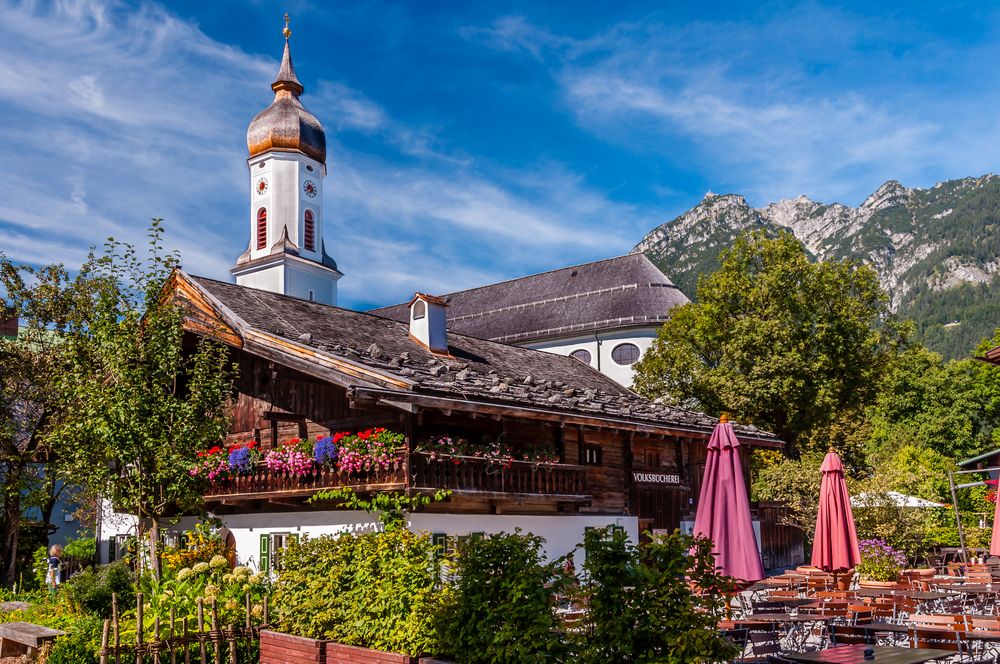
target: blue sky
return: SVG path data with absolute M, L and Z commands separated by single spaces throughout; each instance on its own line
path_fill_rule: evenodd
M 78 263 L 107 236 L 139 242 L 151 216 L 163 217 L 189 271 L 223 279 L 248 240 L 245 127 L 267 103 L 281 49 L 282 12 L 292 14 L 293 56 L 306 92 L 302 100 L 327 128 L 329 150 L 325 208 L 327 248 L 347 275 L 341 282 L 341 304 L 361 307 L 403 300 L 415 290 L 444 292 L 626 252 L 651 228 L 695 205 L 707 191 L 743 193 L 754 206 L 805 193 L 816 200 L 857 204 L 887 178 L 915 187 L 996 170 L 1000 151 L 1000 10 L 987 3 L 600 3 L 332 2 L 289 1 L 130 3 L 66 0 L 56 3 L 0 2 L 0 249 L 18 261 Z

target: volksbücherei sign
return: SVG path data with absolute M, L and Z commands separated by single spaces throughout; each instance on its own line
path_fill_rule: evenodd
M 655 473 L 641 472 L 633 472 L 633 481 L 637 483 L 658 484 L 670 485 L 675 484 L 680 484 L 680 478 L 678 474 Z

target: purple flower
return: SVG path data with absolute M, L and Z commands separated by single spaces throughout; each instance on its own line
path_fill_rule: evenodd
M 332 437 L 326 436 L 317 439 L 314 449 L 314 456 L 315 460 L 318 465 L 331 465 L 336 461 L 338 453 L 338 448 L 334 445 Z

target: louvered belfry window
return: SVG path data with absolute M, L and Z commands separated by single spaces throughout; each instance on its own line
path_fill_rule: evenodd
M 315 251 L 315 223 L 314 214 L 311 210 L 307 209 L 304 214 L 304 246 L 307 251 Z
M 262 207 L 258 211 L 257 215 L 256 238 L 256 247 L 258 250 L 266 248 L 267 238 L 267 212 L 266 208 Z

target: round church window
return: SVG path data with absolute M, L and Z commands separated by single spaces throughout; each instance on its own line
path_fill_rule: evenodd
M 585 364 L 590 365 L 592 359 L 591 354 L 588 350 L 584 349 L 579 349 L 572 352 L 570 356 L 584 363 Z
M 638 361 L 640 354 L 640 350 L 635 344 L 629 343 L 621 343 L 612 350 L 612 358 L 618 365 L 630 365 Z

